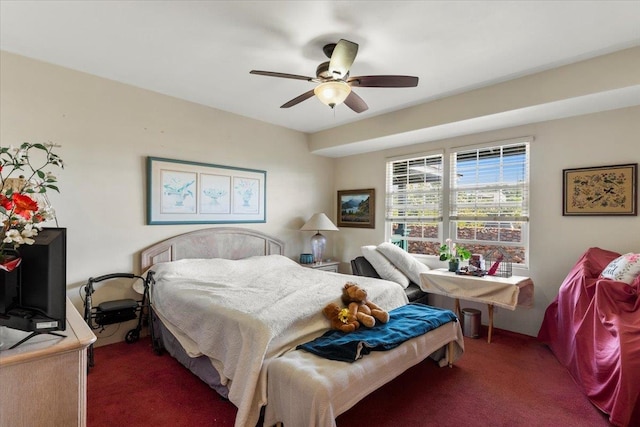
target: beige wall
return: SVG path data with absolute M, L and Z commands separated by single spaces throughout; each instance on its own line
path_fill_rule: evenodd
M 561 215 L 562 168 L 639 162 L 640 106 L 489 132 L 343 158 L 333 159 L 308 154 L 307 135 L 63 68 L 2 52 L 0 59 L 0 143 L 4 146 L 25 141 L 40 142 L 49 140 L 63 145 L 60 152 L 67 165 L 59 175 L 61 194 L 50 195 L 61 225 L 68 228 L 68 294 L 80 309 L 78 289 L 89 277 L 114 272 L 139 272 L 138 251 L 164 238 L 207 226 L 189 225 L 145 226 L 145 157 L 153 156 L 267 170 L 267 223 L 246 225 L 286 240 L 286 254 L 295 259 L 301 251 L 308 252 L 310 234 L 296 231 L 313 212 L 323 211 L 335 219 L 336 189 L 376 188 L 376 229 L 346 229 L 328 233 L 329 253 L 342 261 L 341 271 L 350 272 L 348 261 L 359 254 L 359 246 L 383 241 L 385 158 L 429 150 L 533 135 L 531 178 L 532 205 L 530 271 L 515 271 L 532 277 L 536 285 L 536 305 L 532 310 L 496 310 L 496 326 L 532 335 L 537 333 L 545 308 L 554 297 L 565 274 L 586 247 L 597 246 L 622 252 L 640 250 L 640 217 L 565 217 Z M 96 300 L 134 296 L 127 281 L 99 289 Z M 351 142 L 357 123 L 345 130 L 345 142 Z M 111 340 L 121 339 L 128 329 L 124 326 Z M 451 307 L 449 299 L 437 298 L 435 303 Z M 438 266 L 436 259 L 427 259 L 427 264 Z M 486 307 L 474 306 L 483 309 L 483 319 L 486 324 Z M 360 139 L 372 137 L 367 131 Z M 518 98 L 517 92 L 507 98 Z
M 385 166 L 386 158 L 400 155 L 528 136 L 534 137 L 531 147 L 531 168 L 530 269 L 526 271 L 515 271 L 515 274 L 531 276 L 535 284 L 535 306 L 532 310 L 518 309 L 514 312 L 502 309 L 496 309 L 495 322 L 497 327 L 536 336 L 546 308 L 555 296 L 563 279 L 582 252 L 589 247 L 596 246 L 620 252 L 640 252 L 640 217 L 562 217 L 562 169 L 568 168 L 640 162 L 640 152 L 638 138 L 640 134 L 640 106 L 566 119 L 546 122 L 389 150 L 337 159 L 335 181 L 337 190 L 375 187 L 377 196 L 376 209 L 376 229 L 344 229 L 335 234 L 334 243 L 341 251 L 338 256 L 343 260 L 348 260 L 360 254 L 360 245 L 377 244 L 384 240 L 384 214 Z M 434 257 L 425 257 L 422 261 L 433 267 L 445 267 Z M 483 324 L 487 319 L 486 307 L 463 301 L 463 307 L 467 306 L 482 309 Z M 453 307 L 452 300 L 445 298 L 436 298 L 437 305 Z
M 74 71 L 3 52 L 0 58 L 0 142 L 2 146 L 17 145 L 23 141 L 36 142 L 50 141 L 63 145 L 59 152 L 67 166 L 59 174 L 60 195 L 53 193 L 50 198 L 57 213 L 60 226 L 68 228 L 68 293 L 78 308 L 82 308 L 77 289 L 90 277 L 115 272 L 139 272 L 138 254 L 142 249 L 162 239 L 209 225 L 145 225 L 145 157 L 152 156 L 267 170 L 267 223 L 242 225 L 274 235 L 286 241 L 286 254 L 291 257 L 310 250 L 309 239 L 312 233 L 297 231 L 315 211 L 325 211 L 333 217 L 333 159 L 310 155 L 304 134 Z M 133 296 L 129 282 L 112 284 L 95 294 L 96 301 Z M 116 335 L 121 337 L 128 328 L 122 327 Z
M 310 151 L 321 153 L 332 147 L 372 143 L 381 138 L 390 137 L 391 141 L 402 139 L 417 143 L 427 141 L 419 138 L 423 135 L 432 136 L 427 130 L 435 131 L 439 128 L 467 122 L 466 127 L 474 123 L 484 131 L 503 128 L 505 119 L 517 120 L 525 111 L 536 111 L 536 116 L 550 118 L 544 115 L 554 108 L 560 108 L 566 115 L 554 117 L 569 117 L 567 105 L 575 102 L 582 103 L 582 115 L 588 103 L 587 98 L 617 91 L 629 91 L 635 93 L 640 82 L 640 47 L 634 47 L 538 73 L 468 91 L 390 113 L 369 118 L 316 133 L 310 136 Z M 502 120 L 493 122 L 491 118 L 496 115 L 501 116 Z M 458 128 L 456 135 L 470 134 Z M 511 126 L 530 122 L 522 121 L 517 123 L 512 122 Z M 617 105 L 619 108 L 638 104 Z M 399 143 L 388 146 L 399 147 Z

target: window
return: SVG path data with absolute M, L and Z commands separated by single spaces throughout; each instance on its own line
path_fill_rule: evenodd
M 449 229 L 453 240 L 459 242 L 473 253 L 487 254 L 499 247 L 509 255 L 513 263 L 526 264 L 529 203 L 528 143 L 517 143 L 494 147 L 455 151 L 451 155 L 449 213 Z
M 458 148 L 444 154 L 434 154 L 411 158 L 393 159 L 387 162 L 386 224 L 388 239 L 414 254 L 437 255 L 439 247 L 448 236 L 474 253 L 486 255 L 500 248 L 510 256 L 513 263 L 527 264 L 529 200 L 529 140 L 518 140 L 490 146 Z
M 442 239 L 443 203 L 443 154 L 387 162 L 386 222 L 391 241 L 411 253 L 436 255 Z

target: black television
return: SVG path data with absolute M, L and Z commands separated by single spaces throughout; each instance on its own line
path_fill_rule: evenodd
M 11 328 L 30 332 L 34 334 L 49 333 L 66 329 L 66 228 L 43 228 L 34 238 L 35 242 L 31 245 L 21 245 L 18 251 L 22 259 L 22 263 L 17 270 L 17 275 L 5 275 L 4 291 L 0 295 L 0 324 Z

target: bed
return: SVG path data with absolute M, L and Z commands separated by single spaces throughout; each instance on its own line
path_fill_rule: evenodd
M 621 257 L 618 253 L 598 248 L 590 248 L 580 258 L 563 281 L 558 295 L 547 309 L 537 338 L 548 344 L 560 363 L 566 367 L 573 378 L 596 407 L 608 414 L 610 422 L 617 426 L 640 426 L 640 344 L 640 277 L 625 282 L 602 277 L 604 270 Z
M 317 420 L 310 423 L 318 425 L 335 425 L 334 418 L 369 393 L 431 355 L 440 365 L 451 364 L 462 354 L 464 347 L 459 322 L 450 322 L 404 343 L 395 349 L 368 355 L 353 363 L 338 362 L 319 357 L 295 348 L 320 336 L 328 330 L 328 322 L 320 311 L 329 302 L 339 302 L 342 287 L 348 281 L 356 282 L 368 291 L 370 299 L 388 311 L 404 307 L 409 300 L 401 287 L 393 282 L 305 268 L 284 256 L 284 243 L 278 239 L 250 229 L 221 227 L 194 231 L 165 240 L 141 252 L 141 269 L 154 271 L 155 282 L 151 291 L 155 337 L 168 352 L 218 392 L 237 406 L 236 426 L 256 426 L 264 406 L 264 426 L 284 422 L 285 426 L 298 425 L 294 419 Z M 365 391 L 356 399 L 338 404 L 331 396 L 345 375 Z M 373 384 L 365 380 L 367 372 L 383 369 L 384 373 L 378 383 Z M 285 413 L 294 395 L 299 405 L 295 414 Z M 307 381 L 300 381 L 300 372 L 314 372 Z M 312 388 L 317 393 L 307 399 L 303 398 Z M 317 406 L 329 409 L 318 413 Z M 286 378 L 298 378 L 297 384 Z

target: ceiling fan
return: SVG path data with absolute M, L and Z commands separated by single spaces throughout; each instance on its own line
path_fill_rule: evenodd
M 361 97 L 351 90 L 352 87 L 367 87 L 390 88 L 417 87 L 418 83 L 418 77 L 397 75 L 380 75 L 349 77 L 350 68 L 354 61 L 358 50 L 358 44 L 342 39 L 335 43 L 328 44 L 323 47 L 323 51 L 330 60 L 322 63 L 317 67 L 315 78 L 299 75 L 268 71 L 252 70 L 250 74 L 309 81 L 318 84 L 315 88 L 296 97 L 282 105 L 281 108 L 289 108 L 316 95 L 322 102 L 332 108 L 343 102 L 357 114 L 367 110 L 368 106 Z

